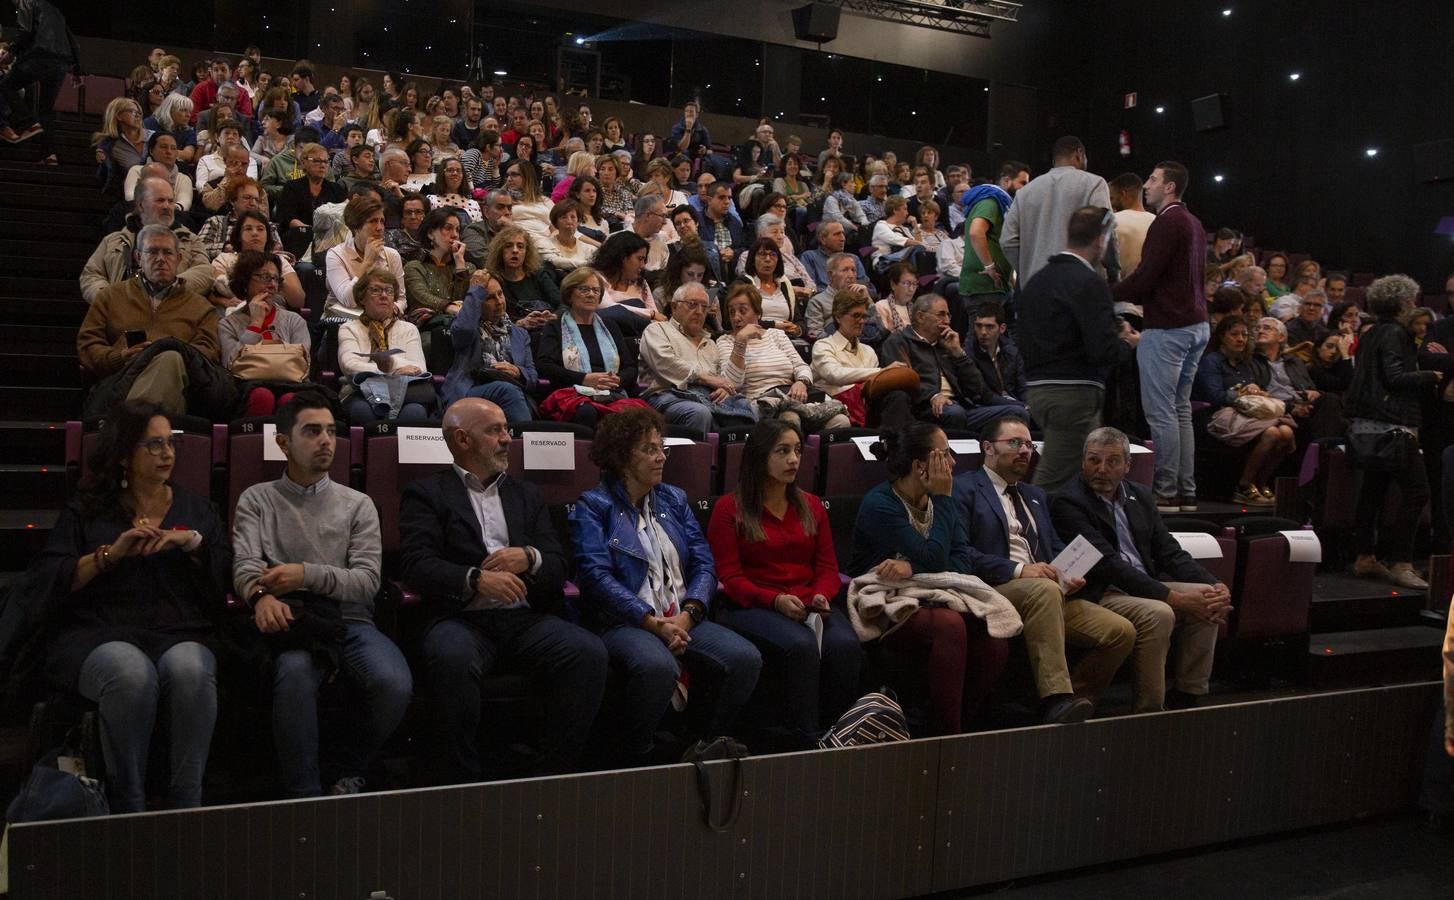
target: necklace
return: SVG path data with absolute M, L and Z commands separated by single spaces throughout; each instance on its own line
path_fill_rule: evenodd
M 164 493 L 164 499 L 160 513 L 154 513 L 150 511 L 139 511 L 139 514 L 132 520 L 135 527 L 146 527 L 152 524 L 153 515 L 158 525 L 164 518 L 171 505 L 171 488 L 167 487 Z
M 934 521 L 934 508 L 931 501 L 924 510 L 919 509 L 900 492 L 897 487 L 892 487 L 893 493 L 900 501 L 909 517 L 911 526 L 923 537 L 927 538 L 929 533 L 932 529 Z

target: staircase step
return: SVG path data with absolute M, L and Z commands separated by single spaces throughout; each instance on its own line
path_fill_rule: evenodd
M 84 391 L 79 387 L 47 387 L 0 385 L 0 406 L 11 419 L 42 421 L 57 421 L 76 417 L 79 413 Z
M 94 165 L 88 167 L 77 164 L 64 164 L 57 166 L 48 166 L 8 159 L 0 160 L 0 182 L 12 185 L 21 184 L 47 185 L 90 189 L 94 191 L 98 189 Z
M 1337 574 L 1317 574 L 1314 579 L 1313 598 L 1310 614 L 1312 632 L 1327 632 L 1402 626 L 1417 624 L 1420 612 L 1426 604 L 1426 592 L 1410 591 L 1378 581 Z
M 74 360 L 76 349 L 76 331 L 75 327 L 54 326 L 13 325 L 5 328 L 7 348 L 17 353 L 26 354 L 55 354 L 70 355 Z M 18 316 L 23 321 L 26 316 Z
M 12 465 L 8 464 L 0 465 L 0 496 L 4 496 L 6 505 L 37 509 L 63 509 L 66 499 L 66 474 L 63 460 L 60 465 L 47 464 Z
M 100 198 L 98 186 L 93 184 L 85 187 L 40 185 L 32 184 L 7 184 L 3 197 L 4 206 L 18 208 L 49 209 L 54 208 L 73 211 L 93 211 L 99 219 L 105 216 L 108 205 Z
M 17 325 L 69 328 L 73 344 L 75 332 L 84 319 L 90 306 L 80 297 L 79 286 L 74 282 L 69 282 L 70 296 L 62 299 L 37 295 L 29 297 L 0 297 L 0 325 Z
M 34 299 L 50 298 L 83 302 L 79 282 L 81 265 L 68 272 L 60 272 L 47 277 L 39 277 L 33 274 L 35 270 L 33 266 L 25 266 L 24 261 L 12 261 L 0 259 L 0 288 L 9 296 Z M 30 275 L 14 271 L 23 267 Z
M 62 232 L 76 240 L 84 240 L 94 246 L 101 238 L 100 217 L 91 211 L 82 212 L 36 209 L 13 209 L 5 212 L 0 222 L 0 238 L 11 239 L 26 239 L 37 233 L 49 234 Z M 0 183 L 5 181 L 4 175 L 0 175 Z
M 65 446 L 64 422 L 0 421 L 0 463 L 7 465 L 37 465 L 60 466 L 64 464 Z
M 55 509 L 22 509 L 18 510 L 0 510 L 0 570 L 9 571 L 25 570 L 44 547 L 49 534 L 60 513 Z
M 1307 660 L 1308 681 L 1318 686 L 1385 684 L 1439 678 L 1441 673 L 1440 649 L 1443 639 L 1443 630 L 1420 623 L 1407 626 L 1311 634 Z
M 44 271 L 69 264 L 79 271 L 94 250 L 97 242 L 74 234 L 63 228 L 51 228 L 44 232 L 31 231 L 31 238 L 0 237 L 0 255 L 24 262 L 38 270 Z M 47 239 L 34 239 L 44 234 Z
M 77 357 L 74 348 L 70 354 L 44 354 L 0 353 L 0 383 L 11 385 L 70 387 L 80 387 L 82 383 Z

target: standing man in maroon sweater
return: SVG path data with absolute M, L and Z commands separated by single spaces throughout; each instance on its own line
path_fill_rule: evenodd
M 1202 224 L 1186 207 L 1182 199 L 1189 179 L 1187 168 L 1176 161 L 1159 162 L 1144 185 L 1147 205 L 1158 213 L 1145 238 L 1139 268 L 1114 288 L 1114 300 L 1144 306 L 1144 325 L 1137 350 L 1142 404 L 1156 447 L 1154 494 L 1159 512 L 1195 511 L 1194 439 L 1190 395 L 1198 364 L 1210 337 L 1202 276 L 1207 240 Z

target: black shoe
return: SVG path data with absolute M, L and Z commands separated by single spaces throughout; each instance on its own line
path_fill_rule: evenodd
M 1042 721 L 1046 724 L 1067 724 L 1083 722 L 1090 718 L 1094 711 L 1094 705 L 1087 699 L 1068 694 L 1048 696 L 1042 703 L 1043 714 Z
M 1172 495 L 1156 495 L 1156 507 L 1159 513 L 1176 513 L 1180 511 L 1180 502 L 1179 497 Z
M 1193 495 L 1181 495 L 1178 499 L 1179 512 L 1196 512 L 1198 509 L 1197 498 Z
M 1200 696 L 1187 693 L 1173 689 L 1167 692 L 1164 701 L 1164 710 L 1175 710 L 1195 708 L 1200 704 Z

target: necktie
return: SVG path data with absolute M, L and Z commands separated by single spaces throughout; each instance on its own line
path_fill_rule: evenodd
M 1005 494 L 1010 498 L 1021 528 L 1021 532 L 1029 547 L 1032 561 L 1038 561 L 1038 535 L 1031 515 L 1023 499 L 1018 485 L 1006 485 Z

